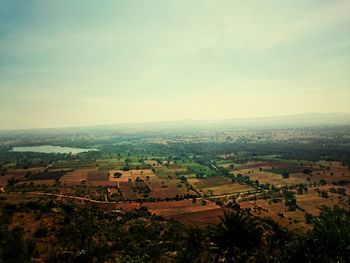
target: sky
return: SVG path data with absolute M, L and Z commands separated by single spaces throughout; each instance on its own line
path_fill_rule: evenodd
M 120 123 L 191 119 L 225 119 L 285 115 L 309 112 L 350 112 L 350 1 L 324 0 L 249 1 L 221 0 L 170 1 L 160 0 L 91 1 L 87 0 L 61 1 L 0 0 L 0 129 L 60 127 Z

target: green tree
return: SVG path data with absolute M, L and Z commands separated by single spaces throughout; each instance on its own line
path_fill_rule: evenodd
M 314 224 L 313 230 L 309 231 L 306 235 L 301 237 L 293 242 L 289 244 L 289 250 L 284 255 L 283 262 L 328 262 L 333 263 L 337 262 L 341 263 L 350 262 L 350 211 L 336 206 L 333 208 L 323 206 L 321 209 L 320 215 L 312 220 Z
M 60 238 L 62 243 L 69 246 L 72 251 L 76 256 L 78 261 L 82 261 L 89 262 L 92 260 L 92 253 L 94 245 L 93 237 L 99 231 L 99 226 L 96 209 L 89 205 L 86 205 L 85 207 L 75 212 L 68 218 L 66 223 L 60 234 Z
M 32 253 L 35 247 L 33 243 L 23 238 L 24 234 L 22 229 L 18 227 L 12 230 L 7 230 L 6 226 L 2 225 L 0 232 L 0 262 L 7 262 L 11 263 L 20 262 L 29 262 L 31 258 Z
M 215 251 L 216 257 L 223 258 L 230 262 L 244 262 L 255 253 L 260 243 L 262 236 L 262 227 L 257 219 L 244 210 L 240 210 L 236 212 L 231 212 L 224 210 L 224 216 L 220 217 L 221 223 L 216 226 L 209 227 L 209 239 L 216 245 L 211 249 Z

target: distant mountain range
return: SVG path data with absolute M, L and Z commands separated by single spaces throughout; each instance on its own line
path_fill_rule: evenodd
M 168 130 L 209 129 L 228 128 L 289 128 L 319 126 L 331 126 L 350 125 L 350 113 L 304 113 L 302 114 L 255 118 L 240 118 L 216 120 L 189 120 L 191 119 L 176 121 L 148 122 L 142 123 L 124 123 L 78 127 L 56 128 L 40 129 L 11 131 L 12 132 L 23 132 L 27 131 L 34 132 L 65 132 L 70 133 L 86 131 L 108 131 L 112 130 L 124 132 L 131 131 L 155 131 L 159 130 L 163 131 Z M 0 133 L 8 132 L 11 130 L 4 130 Z
M 92 126 L 88 128 L 123 129 L 168 129 L 205 128 L 232 128 L 277 127 L 300 127 L 321 126 L 350 125 L 350 113 L 303 113 L 303 114 L 256 118 L 240 118 L 216 120 L 189 120 L 191 119 L 176 121 L 150 122 L 142 123 L 115 124 L 107 125 Z
M 290 115 L 270 117 L 254 118 L 236 119 L 224 120 L 224 122 L 240 126 L 250 125 L 255 126 L 281 126 L 285 127 L 296 126 L 307 126 L 330 125 L 350 125 L 350 113 L 304 113 L 302 114 Z

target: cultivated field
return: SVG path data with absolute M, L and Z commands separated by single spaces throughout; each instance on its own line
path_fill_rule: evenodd
M 281 186 L 297 184 L 306 182 L 306 175 L 305 178 L 300 178 L 297 176 L 290 175 L 290 177 L 288 178 L 282 178 L 282 175 L 265 171 L 256 170 L 248 169 L 244 169 L 242 170 L 237 170 L 236 169 L 235 174 L 239 174 L 247 176 L 249 176 L 250 180 L 254 180 L 252 181 L 258 180 L 260 184 L 267 184 L 265 183 L 271 184 L 277 186 Z
M 212 196 L 221 195 L 231 194 L 235 193 L 246 192 L 252 190 L 253 190 L 253 188 L 236 182 L 232 182 L 232 180 L 226 177 L 220 176 L 214 176 L 216 177 L 212 177 L 200 179 L 195 178 L 191 179 L 187 179 L 189 183 L 194 186 L 194 188 L 204 195 Z
M 175 219 L 181 222 L 197 226 L 204 226 L 220 222 L 218 217 L 223 215 L 223 210 L 221 207 L 210 201 L 205 201 L 198 199 L 194 202 L 191 200 L 186 200 L 162 202 L 145 202 L 141 203 L 117 204 L 113 207 L 116 209 L 122 209 L 128 211 L 142 207 L 147 207 L 150 212 L 163 217 Z
M 93 201 L 105 210 L 119 209 L 128 211 L 146 206 L 151 213 L 168 218 L 172 218 L 188 224 L 203 226 L 213 223 L 218 223 L 218 216 L 222 215 L 223 206 L 229 209 L 231 201 L 236 198 L 242 208 L 248 208 L 258 217 L 269 218 L 294 231 L 301 232 L 310 228 L 305 219 L 306 214 L 317 216 L 322 205 L 332 207 L 336 204 L 348 208 L 348 196 L 350 192 L 350 169 L 338 162 L 322 162 L 302 164 L 295 162 L 250 162 L 243 165 L 231 166 L 231 162 L 225 161 L 219 162 L 229 167 L 230 172 L 229 176 L 218 175 L 215 170 L 209 170 L 213 175 L 197 176 L 196 172 L 204 173 L 208 171 L 208 167 L 193 163 L 179 164 L 169 163 L 165 165 L 153 160 L 147 161 L 146 165 L 150 165 L 154 169 L 132 169 L 128 170 L 116 169 L 124 164 L 124 159 L 120 161 L 110 160 L 98 160 L 99 166 L 80 168 L 83 162 L 77 162 L 70 165 L 58 164 L 67 168 L 38 167 L 27 169 L 8 169 L 4 175 L 0 176 L 0 184 L 2 192 L 9 179 L 14 181 L 20 191 L 45 192 L 60 195 L 59 199 L 66 199 L 62 196 L 71 197 L 86 198 Z M 272 193 L 260 186 L 266 184 L 273 185 L 275 189 L 288 189 L 295 193 L 297 207 L 296 211 L 289 211 L 283 195 L 275 196 L 275 202 Z M 240 183 L 237 175 L 249 177 L 251 183 Z M 308 190 L 300 195 L 297 190 L 297 185 L 304 185 Z M 283 173 L 288 173 L 288 178 L 281 177 Z M 220 201 L 216 204 L 208 199 Z M 132 162 L 136 164 L 138 160 L 134 158 Z M 114 167 L 114 169 L 102 169 L 103 168 Z M 263 197 L 265 192 L 268 197 Z

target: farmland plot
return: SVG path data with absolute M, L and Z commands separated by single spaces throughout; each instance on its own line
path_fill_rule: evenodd
M 188 178 L 188 182 L 197 190 L 205 195 L 211 196 L 216 195 L 222 195 L 235 193 L 246 192 L 252 190 L 253 190 L 253 188 L 236 182 L 232 182 L 232 180 L 226 177 L 218 176 L 214 176 L 216 177 L 212 177 L 200 179 L 197 178 L 189 179 Z

